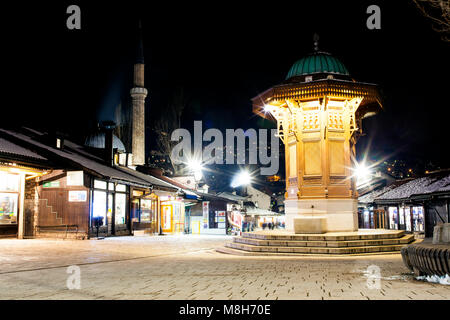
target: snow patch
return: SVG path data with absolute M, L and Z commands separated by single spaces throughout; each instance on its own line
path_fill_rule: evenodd
M 439 283 L 443 285 L 450 285 L 450 277 L 447 273 L 445 276 L 431 275 L 433 276 L 419 276 L 415 278 L 418 280 L 425 281 L 433 283 Z

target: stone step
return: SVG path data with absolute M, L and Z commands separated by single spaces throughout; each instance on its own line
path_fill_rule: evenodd
M 222 247 L 216 248 L 216 252 L 224 254 L 228 254 L 240 256 L 286 256 L 290 257 L 301 256 L 324 256 L 322 257 L 329 256 L 335 256 L 331 254 L 322 255 L 320 254 L 303 253 L 305 254 L 297 253 L 282 253 L 276 252 L 278 253 L 266 252 L 254 252 L 231 248 L 226 246 Z M 390 252 L 381 252 L 359 253 L 355 253 L 342 255 L 334 255 L 337 256 L 354 256 L 369 255 L 392 254 L 398 254 L 398 251 L 394 251 Z
M 384 230 L 377 233 L 377 232 L 362 234 L 353 234 L 351 233 L 339 235 L 330 233 L 331 234 L 314 234 L 316 235 L 308 234 L 267 234 L 255 232 L 243 232 L 241 237 L 246 238 L 263 240 L 300 241 L 341 241 L 364 240 L 389 239 L 402 238 L 405 234 L 405 230 L 392 230 L 387 232 Z
M 331 247 L 335 248 L 344 247 L 352 247 L 373 246 L 386 245 L 407 244 L 414 241 L 414 235 L 409 234 L 399 238 L 387 239 L 365 240 L 347 240 L 333 241 L 329 240 L 325 241 L 311 240 L 307 241 L 291 240 L 286 241 L 278 240 L 263 240 L 251 238 L 235 237 L 233 238 L 233 242 L 237 243 L 248 244 L 258 246 L 266 246 L 289 247 Z
M 248 244 L 239 243 L 235 242 L 231 242 L 224 245 L 229 248 L 240 250 L 257 253 L 266 253 L 301 254 L 356 254 L 365 253 L 388 252 L 399 252 L 406 244 L 383 245 L 371 246 L 349 247 L 339 247 L 335 248 L 331 247 L 291 247 L 285 246 L 281 247 L 271 246 L 260 246 Z

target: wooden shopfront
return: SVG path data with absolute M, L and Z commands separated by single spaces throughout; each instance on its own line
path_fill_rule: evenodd
M 143 189 L 138 189 L 134 188 L 132 192 L 131 210 L 132 226 L 132 230 L 143 230 L 149 234 L 155 234 L 159 233 L 159 201 L 158 197 L 155 193 L 151 192 L 152 193 L 147 192 Z

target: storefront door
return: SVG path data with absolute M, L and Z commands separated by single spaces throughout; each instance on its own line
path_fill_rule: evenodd
M 406 231 L 412 232 L 412 220 L 410 207 L 405 207 L 404 209 L 405 219 L 405 223 Z
M 95 180 L 94 182 L 92 218 L 101 217 L 103 220 L 102 224 L 99 230 L 99 235 L 108 236 L 113 234 L 118 235 L 124 235 L 129 233 L 128 228 L 128 217 L 127 219 L 128 212 L 127 207 L 128 203 L 127 196 L 127 186 L 120 184 L 109 183 L 99 180 Z M 96 234 L 96 229 L 93 221 L 91 227 L 91 232 Z
M 162 231 L 165 232 L 169 233 L 173 232 L 173 206 L 170 204 L 166 205 L 161 205 L 161 221 Z
M 405 212 L 404 207 L 400 207 L 399 210 L 399 229 L 402 230 L 406 230 L 406 225 Z
M 389 207 L 389 228 L 395 230 L 399 229 L 398 228 L 398 208 L 396 207 Z
M 418 232 L 424 232 L 425 228 L 424 227 L 424 214 L 423 212 L 424 210 L 422 206 L 416 206 L 412 208 L 413 212 L 413 231 Z

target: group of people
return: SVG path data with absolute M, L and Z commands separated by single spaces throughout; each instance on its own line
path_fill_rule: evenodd
M 284 228 L 284 221 L 283 223 L 277 222 L 265 222 L 261 224 L 263 230 L 267 229 L 266 228 L 270 230 L 274 230 L 276 228 Z M 257 227 L 255 223 L 251 221 L 246 221 L 248 222 L 243 222 L 242 228 L 242 232 L 249 232 L 254 231 L 256 227 Z
M 254 226 L 253 222 L 244 222 L 243 225 L 243 232 L 249 232 L 254 231 L 255 226 Z
M 278 221 L 277 223 L 271 222 L 267 222 L 269 223 L 264 223 L 262 224 L 262 228 L 264 231 L 266 227 L 270 230 L 275 230 L 273 229 L 278 228 L 280 227 L 280 223 Z

